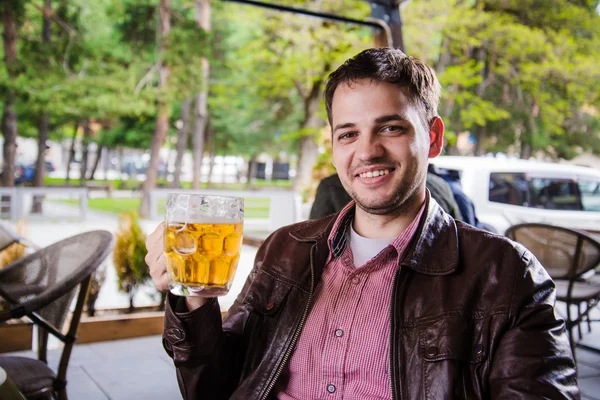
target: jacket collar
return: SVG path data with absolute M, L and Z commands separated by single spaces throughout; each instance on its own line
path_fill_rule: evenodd
M 453 218 L 443 211 L 436 201 L 430 197 L 429 191 L 427 191 L 426 210 L 422 215 L 416 232 L 400 264 L 417 272 L 429 275 L 446 275 L 455 272 L 458 264 L 458 240 L 456 223 Z M 327 240 L 336 220 L 338 213 L 316 220 L 308 221 L 291 230 L 289 236 L 301 242 L 315 242 L 320 248 L 327 247 Z

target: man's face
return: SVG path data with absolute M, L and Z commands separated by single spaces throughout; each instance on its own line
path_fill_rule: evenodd
M 332 139 L 333 153 L 333 163 L 344 187 L 360 208 L 370 214 L 383 215 L 405 210 L 416 202 L 421 202 L 424 197 L 424 186 L 427 168 L 428 158 L 437 156 L 441 149 L 443 133 L 443 124 L 440 118 L 435 118 L 431 128 L 423 126 L 418 109 L 410 100 L 403 89 L 390 83 L 362 80 L 355 82 L 341 84 L 335 91 L 332 102 L 331 114 L 333 135 Z

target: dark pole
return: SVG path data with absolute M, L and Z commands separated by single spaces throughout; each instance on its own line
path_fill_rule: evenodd
M 224 2 L 230 2 L 264 8 L 282 12 L 286 12 L 334 21 L 358 25 L 367 26 L 377 29 L 381 29 L 381 24 L 371 20 L 358 20 L 329 13 L 315 11 L 293 7 L 254 0 L 220 0 Z
M 367 0 L 371 6 L 371 17 L 385 22 L 389 26 L 392 40 L 394 47 L 404 51 L 404 42 L 402 32 L 402 23 L 400 11 L 400 4 L 404 2 L 404 0 Z M 377 32 L 375 36 L 376 45 L 385 45 L 386 42 L 381 37 L 381 32 Z
M 403 43 L 399 5 L 406 0 L 366 0 L 371 4 L 372 12 L 371 17 L 364 20 L 358 20 L 329 13 L 322 12 L 303 9 L 272 3 L 267 3 L 257 0 L 220 0 L 224 2 L 230 2 L 264 8 L 282 12 L 286 12 L 339 22 L 372 27 L 377 30 L 374 37 L 376 46 L 380 46 L 394 47 L 404 49 Z

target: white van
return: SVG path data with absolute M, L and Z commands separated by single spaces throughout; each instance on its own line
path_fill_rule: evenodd
M 473 201 L 478 219 L 483 223 L 491 225 L 501 234 L 512 225 L 524 222 L 540 222 L 586 230 L 600 235 L 600 170 L 566 164 L 551 163 L 505 158 L 442 156 L 429 161 L 440 171 L 459 176 L 462 187 L 466 195 Z

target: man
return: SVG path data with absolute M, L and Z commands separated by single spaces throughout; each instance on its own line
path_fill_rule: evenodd
M 520 245 L 451 219 L 429 196 L 424 186 L 428 160 L 441 152 L 444 124 L 436 112 L 441 89 L 432 68 L 391 48 L 369 49 L 349 60 L 329 76 L 325 97 L 333 138 L 333 162 L 352 201 L 338 214 L 285 227 L 272 234 L 258 251 L 253 271 L 222 324 L 217 299 L 169 297 L 165 318 L 164 347 L 174 361 L 181 390 L 186 399 L 337 399 L 578 398 L 575 367 L 562 321 L 554 318 L 554 284 L 536 259 Z M 160 228 L 148 238 L 148 261 L 157 288 L 166 290 Z
M 314 201 L 310 213 L 310 219 L 317 219 L 334 213 L 339 211 L 352 200 L 344 188 L 337 173 L 323 179 L 318 185 Z M 444 179 L 428 171 L 426 179 L 426 188 L 429 189 L 431 196 L 442 208 L 446 212 L 456 219 L 464 221 L 464 217 L 451 187 Z

